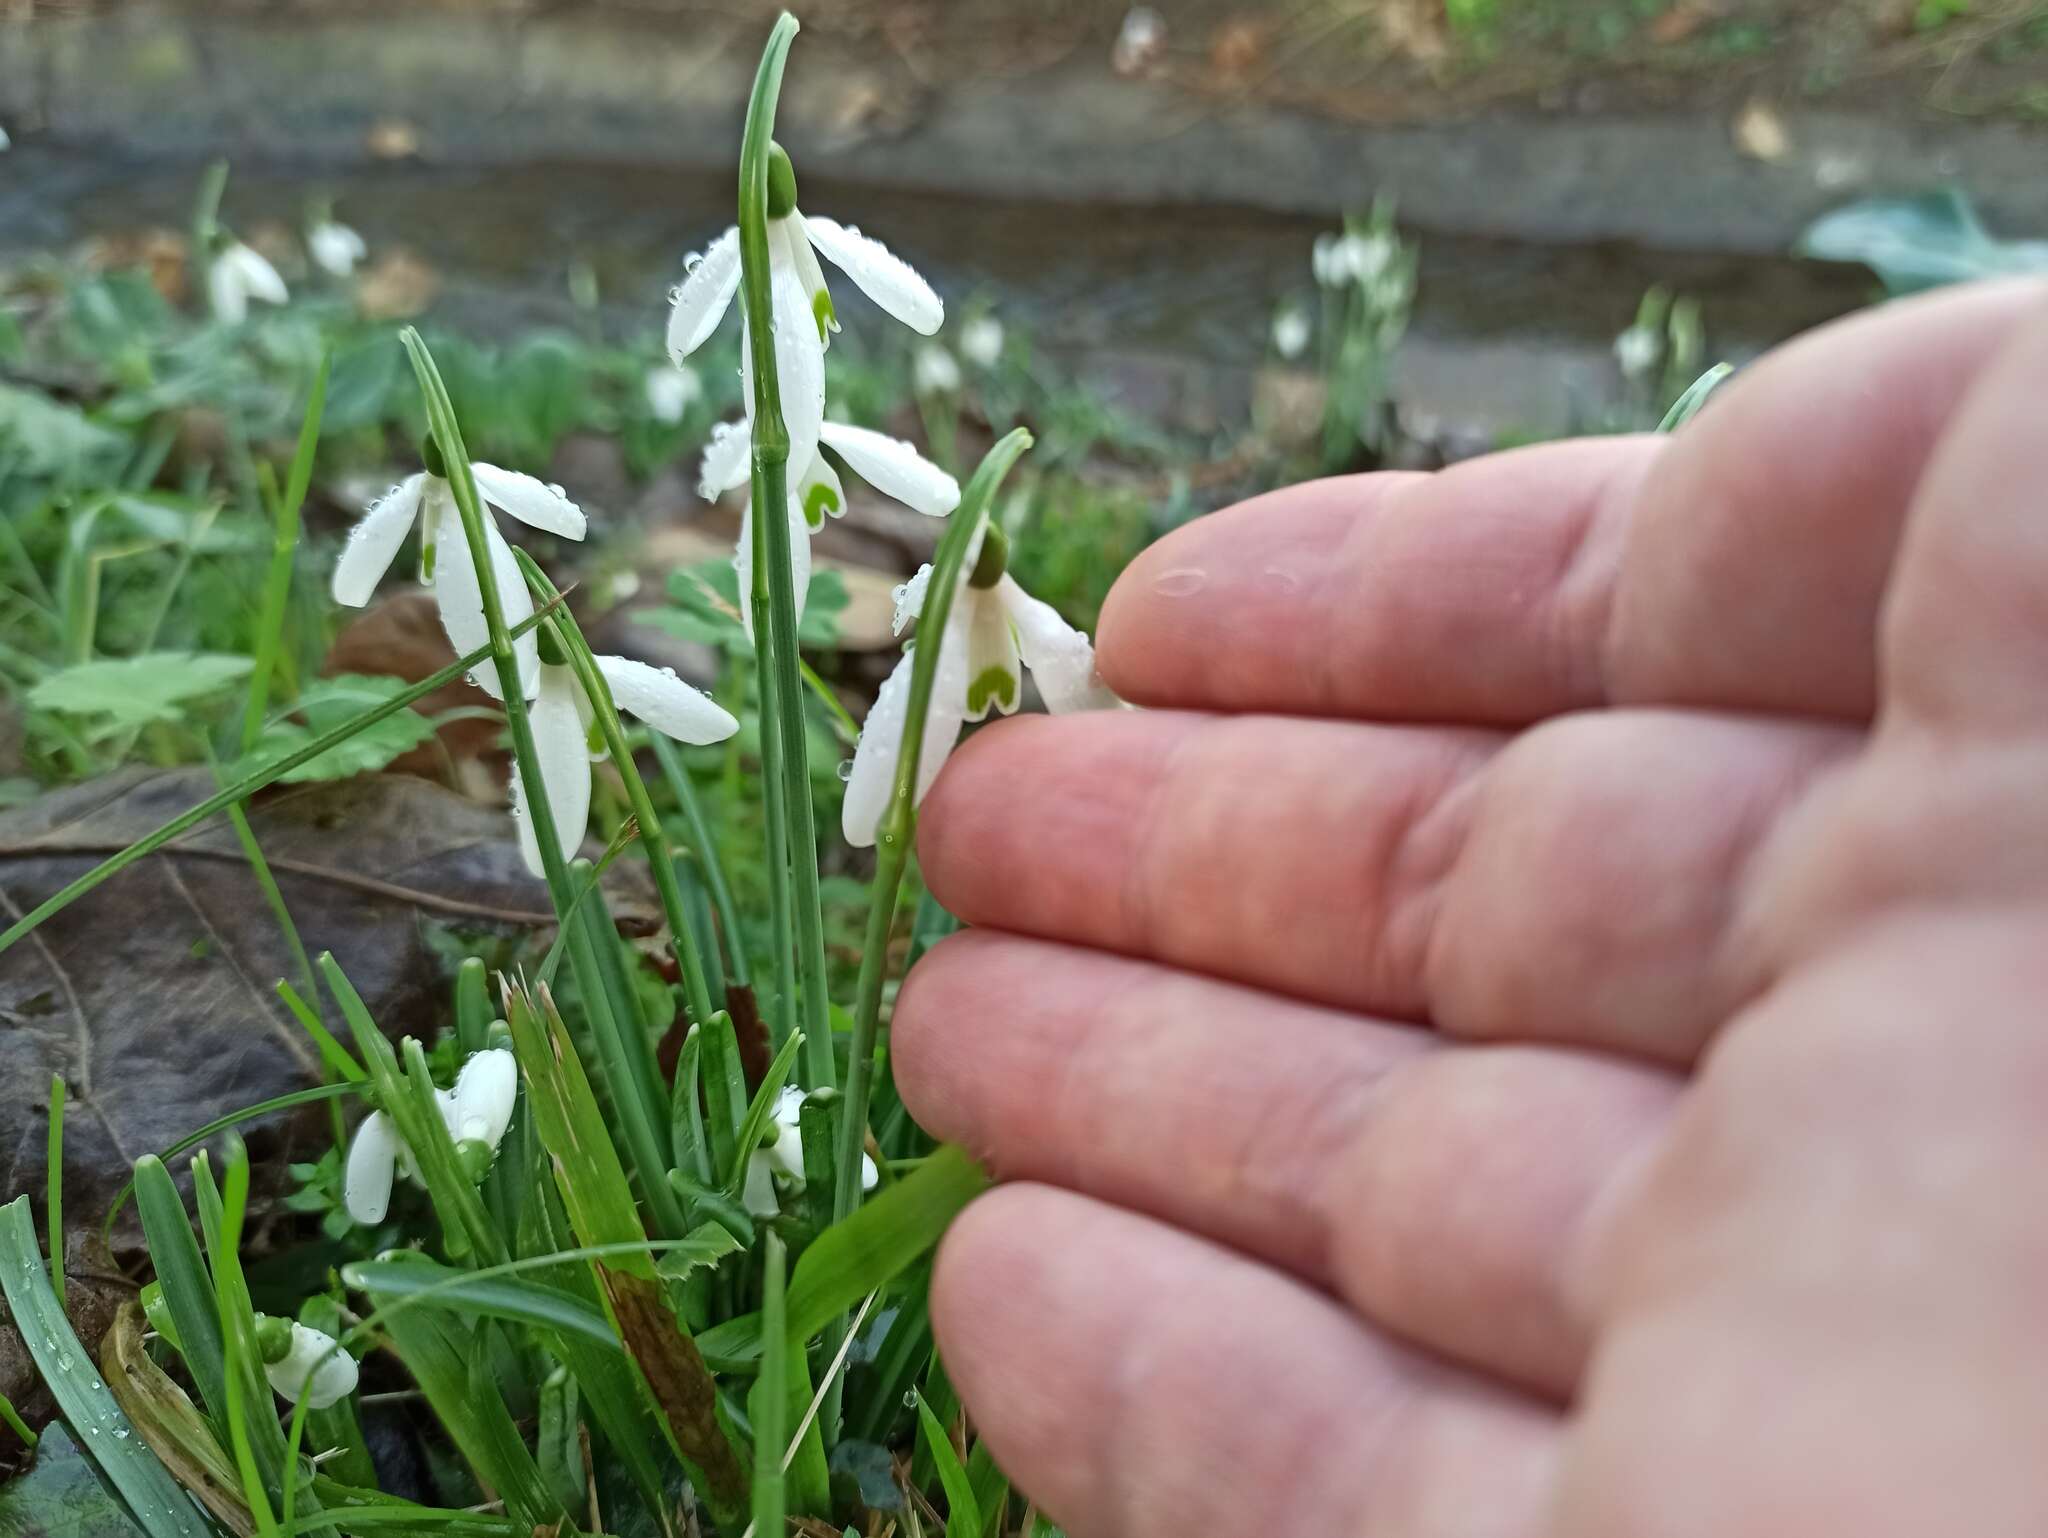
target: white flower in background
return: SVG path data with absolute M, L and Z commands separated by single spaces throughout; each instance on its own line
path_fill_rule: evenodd
M 879 432 L 831 421 L 821 421 L 818 441 L 846 462 L 848 467 L 886 496 L 924 514 L 943 517 L 958 506 L 961 488 L 952 476 L 923 458 L 910 443 Z M 846 500 L 838 475 L 823 453 L 814 449 L 810 462 L 790 479 L 789 516 L 793 587 L 800 620 L 811 569 L 810 535 L 823 525 L 825 516 L 843 516 Z M 748 481 L 752 448 L 749 422 L 718 425 L 700 465 L 699 493 L 708 501 Z M 734 564 L 738 575 L 742 617 L 751 635 L 752 509 L 750 504 L 743 518 Z
M 959 334 L 958 345 L 960 353 L 971 365 L 984 370 L 991 368 L 1000 360 L 1006 335 L 1001 322 L 991 316 L 983 315 L 970 320 L 963 325 Z
M 1289 305 L 1276 312 L 1272 326 L 1272 340 L 1276 351 L 1283 360 L 1293 361 L 1301 357 L 1308 347 L 1312 334 L 1309 316 L 1297 306 Z
M 1649 326 L 1638 324 L 1629 327 L 1618 335 L 1614 344 L 1614 354 L 1623 377 L 1632 382 L 1645 378 L 1657 364 L 1662 354 L 1662 341 L 1657 331 Z
M 1120 75 L 1129 76 L 1137 74 L 1155 62 L 1162 55 L 1166 45 L 1166 24 L 1159 12 L 1147 5 L 1130 8 L 1123 19 L 1111 55 L 1112 68 Z
M 420 449 L 426 469 L 407 478 L 372 505 L 354 527 L 333 572 L 332 593 L 337 604 L 364 607 L 416 521 L 423 522 L 420 579 L 433 587 L 443 627 L 458 657 L 488 645 L 489 635 L 478 577 L 438 446 L 429 436 Z M 571 540 L 583 540 L 587 526 L 583 512 L 557 486 L 485 463 L 472 462 L 471 470 L 481 500 L 534 528 Z M 483 526 L 506 626 L 519 625 L 534 613 L 530 592 L 510 548 L 487 511 Z M 538 666 L 536 637 L 530 630 L 513 642 L 525 691 L 531 695 Z M 473 672 L 473 680 L 495 699 L 504 697 L 495 669 L 487 663 Z
M 756 1217 L 772 1217 L 780 1210 L 774 1180 L 778 1174 L 795 1189 L 802 1189 L 806 1181 L 800 1117 L 807 1092 L 792 1085 L 781 1092 L 774 1114 L 775 1142 L 755 1150 L 750 1157 L 742 1197 L 745 1208 Z M 878 1172 L 872 1157 L 862 1153 L 862 1190 L 871 1192 L 878 1183 Z
M 1367 233 L 1320 234 L 1313 244 L 1311 266 L 1316 283 L 1327 288 L 1342 287 L 1350 282 L 1369 288 L 1390 268 L 1397 253 L 1397 244 L 1391 236 L 1379 232 Z
M 601 739 L 593 731 L 594 712 L 573 669 L 558 655 L 551 657 L 546 652 L 555 644 L 551 635 L 543 652 L 536 695 L 529 711 L 539 770 L 564 860 L 573 858 L 587 830 L 591 783 L 590 763 L 606 756 Z M 723 741 L 738 731 L 738 721 L 723 707 L 667 670 L 615 655 L 594 658 L 616 707 L 672 739 L 693 746 Z M 546 867 L 533 829 L 526 783 L 516 764 L 512 776 L 512 797 L 522 853 L 530 873 L 543 877 Z
M 348 1351 L 339 1347 L 334 1337 L 310 1326 L 269 1316 L 258 1316 L 258 1345 L 264 1349 L 264 1374 L 276 1394 L 290 1403 L 303 1397 L 309 1410 L 325 1409 L 347 1397 L 358 1385 L 358 1365 Z
M 952 395 L 961 388 L 962 376 L 958 363 L 950 352 L 941 344 L 929 343 L 919 347 L 913 355 L 912 364 L 913 392 L 920 397 Z
M 453 1090 L 436 1090 L 436 1103 L 449 1136 L 461 1151 L 470 1146 L 480 1147 L 478 1179 L 489 1163 L 510 1124 L 517 1096 L 517 1064 L 513 1053 L 503 1048 L 488 1048 L 472 1055 L 460 1070 Z M 370 1227 L 384 1221 L 396 1172 L 419 1182 L 417 1163 L 386 1111 L 373 1110 L 359 1125 L 349 1145 L 344 1171 L 343 1196 L 345 1209 L 356 1223 Z
M 323 218 L 309 228 L 306 235 L 308 253 L 315 264 L 335 278 L 345 279 L 352 275 L 355 268 L 367 256 L 367 246 L 361 235 L 351 227 L 329 218 Z
M 933 335 L 943 322 L 943 303 L 921 276 L 879 242 L 825 217 L 807 217 L 798 210 L 794 173 L 785 151 L 773 146 L 768 169 L 767 235 L 775 353 L 782 409 L 791 441 L 791 464 L 808 464 L 815 446 L 824 403 L 823 353 L 830 333 L 838 328 L 835 310 L 816 257 L 821 255 L 841 270 L 876 304 L 921 335 Z M 671 359 L 679 364 L 705 341 L 728 309 L 739 286 L 742 262 L 737 227 L 728 229 L 699 257 L 690 258 L 682 284 L 675 291 L 666 338 Z M 751 350 L 743 316 L 742 369 L 749 412 L 753 396 Z
M 11 148 L 11 139 L 4 128 L 0 128 L 0 152 L 3 152 Z
M 643 390 L 649 413 L 656 421 L 672 426 L 682 421 L 691 406 L 702 397 L 702 382 L 695 370 L 686 365 L 657 366 L 648 369 L 644 377 Z
M 288 293 L 284 282 L 270 262 L 250 247 L 237 241 L 227 240 L 214 253 L 208 267 L 207 277 L 210 303 L 215 317 L 225 324 L 236 325 L 245 320 L 251 299 L 274 305 L 287 302 Z
M 924 643 L 941 645 L 919 758 L 915 800 L 920 802 L 949 756 L 965 723 L 984 719 L 992 709 L 1012 714 L 1021 702 L 1021 671 L 1028 666 L 1049 711 L 1056 714 L 1114 707 L 1119 703 L 1099 677 L 1090 638 L 1067 623 L 1051 606 L 1031 596 L 1006 572 L 1007 546 L 1000 533 L 985 525 L 968 551 L 942 639 L 921 637 Z M 843 802 L 843 832 L 850 846 L 871 847 L 892 792 L 905 728 L 915 650 L 906 651 L 882 686 L 863 724 Z M 895 592 L 897 631 L 923 611 L 932 570 L 928 565 Z

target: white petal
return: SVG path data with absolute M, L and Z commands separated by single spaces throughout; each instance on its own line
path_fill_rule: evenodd
M 359 1125 L 349 1145 L 344 1175 L 344 1206 L 352 1219 L 365 1227 L 381 1223 L 387 1213 L 399 1146 L 396 1127 L 382 1110 L 371 1112 Z
M 826 516 L 843 516 L 845 509 L 845 494 L 839 476 L 822 453 L 814 454 L 803 474 L 790 480 L 790 495 L 797 510 L 802 516 L 808 533 L 822 527 Z
M 742 1196 L 743 1205 L 748 1212 L 757 1217 L 775 1217 L 781 1208 L 773 1184 L 773 1163 L 768 1153 L 764 1150 L 750 1154 Z
M 1097 673 L 1092 645 L 1087 635 L 1068 624 L 1051 606 L 1029 595 L 1006 573 L 993 590 L 1016 629 L 1022 660 L 1030 670 L 1049 711 L 1055 714 L 1116 707 L 1120 703 Z
M 336 603 L 354 608 L 367 604 L 417 518 L 426 478 L 423 473 L 408 477 L 376 501 L 352 529 L 334 570 L 331 590 Z
M 675 740 L 694 745 L 704 745 L 725 740 L 738 732 L 738 721 L 720 705 L 670 672 L 630 658 L 600 655 L 595 659 L 618 708 Z
M 233 264 L 226 261 L 223 255 L 210 262 L 207 274 L 210 307 L 216 319 L 227 326 L 240 325 L 246 318 L 248 303 L 247 291 L 241 276 Z
M 704 501 L 715 501 L 723 492 L 748 482 L 752 447 L 751 422 L 744 419 L 738 422 L 716 424 L 701 460 L 698 490 Z
M 790 525 L 790 545 L 792 580 L 796 622 L 800 623 L 806 600 L 812 565 L 809 529 L 799 508 L 792 502 L 786 510 Z M 752 640 L 752 504 L 744 511 L 734 562 L 742 623 L 748 637 Z
M 964 613 L 966 641 L 967 719 L 979 721 L 995 708 L 1006 714 L 1014 713 L 1021 701 L 1022 664 L 1016 634 L 1004 605 L 993 592 L 964 585 L 955 600 L 955 613 Z
M 925 280 L 880 242 L 862 234 L 855 226 L 842 226 L 829 218 L 805 217 L 804 231 L 818 252 L 846 273 L 871 300 L 904 324 L 926 336 L 936 333 L 943 322 L 943 304 Z
M 443 626 L 458 657 L 486 646 L 490 640 L 477 576 L 458 512 L 450 504 L 440 513 L 436 542 L 435 593 Z M 486 512 L 484 529 L 506 627 L 519 625 L 533 614 L 532 600 L 523 575 L 493 519 Z M 538 671 L 537 641 L 530 630 L 513 642 L 524 691 L 531 694 Z M 472 671 L 471 678 L 494 699 L 504 698 L 495 666 L 488 658 Z
M 893 791 L 905 727 L 915 650 L 905 652 L 883 685 L 864 722 L 843 799 L 842 832 L 851 847 L 872 847 Z M 914 801 L 921 801 L 957 741 L 965 716 L 965 649 L 957 605 L 948 626 L 947 645 L 941 651 L 920 754 Z
M 566 497 L 561 488 L 525 474 L 474 461 L 471 467 L 481 498 L 531 527 L 571 540 L 582 541 L 587 531 L 587 521 L 581 509 Z
M 822 345 L 829 347 L 829 334 L 840 330 L 830 295 L 810 241 L 804 231 L 801 214 L 791 214 L 787 222 L 793 233 L 788 243 L 792 262 L 809 298 L 812 315 L 818 329 Z
M 955 478 L 927 460 L 908 442 L 874 430 L 828 422 L 821 427 L 821 440 L 844 459 L 850 468 L 882 493 L 919 512 L 937 516 L 952 512 L 960 502 L 960 488 Z
M 894 607 L 892 618 L 892 632 L 899 636 L 909 624 L 921 615 L 933 571 L 932 565 L 926 562 L 910 579 L 891 590 Z
M 366 245 L 360 234 L 350 227 L 334 221 L 324 221 L 307 232 L 308 251 L 315 264 L 336 278 L 347 278 L 366 254 Z
M 667 346 L 671 360 L 679 364 L 709 337 L 730 305 L 740 280 L 740 248 L 737 227 L 728 228 L 701 256 L 689 259 L 684 280 L 675 290 L 667 330 Z
M 231 264 L 247 297 L 275 305 L 287 302 L 288 293 L 283 280 L 269 261 L 250 247 L 237 242 L 215 259 L 217 263 Z
M 471 1139 L 483 1142 L 495 1152 L 509 1126 L 516 1102 L 518 1077 L 516 1059 L 510 1050 L 490 1047 L 473 1054 L 461 1068 L 453 1091 L 454 1115 L 458 1140 Z
M 816 450 L 824 405 L 823 349 L 801 281 L 788 254 L 788 230 L 770 229 L 771 285 L 771 312 L 780 404 L 789 439 L 789 464 L 806 465 Z M 750 330 L 742 325 L 742 382 L 747 409 L 751 417 L 754 398 L 753 363 Z
M 863 1152 L 862 1159 L 862 1191 L 873 1191 L 879 1183 L 878 1170 L 872 1157 Z
M 774 1119 L 778 1128 L 777 1139 L 767 1150 L 772 1164 L 786 1176 L 801 1185 L 805 1180 L 804 1152 L 801 1133 L 800 1114 L 807 1095 L 803 1090 L 790 1085 L 783 1090 L 778 1100 Z
M 531 726 L 542 785 L 558 836 L 557 844 L 564 861 L 574 858 L 587 830 L 591 785 L 591 773 L 584 728 L 577 706 L 578 687 L 572 671 L 564 665 L 544 665 L 539 670 L 538 691 L 530 709 Z M 544 877 L 545 865 L 535 832 L 529 788 L 515 763 L 512 779 L 513 805 L 523 857 L 531 874 Z
M 291 1327 L 291 1342 L 286 1355 L 277 1362 L 264 1364 L 265 1376 L 278 1396 L 296 1402 L 303 1387 L 305 1401 L 310 1409 L 325 1409 L 354 1391 L 357 1381 L 357 1364 L 345 1349 L 338 1349 L 334 1338 L 309 1326 L 294 1322 Z

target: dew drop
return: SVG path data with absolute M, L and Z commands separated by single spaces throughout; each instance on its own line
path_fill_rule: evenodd
M 842 783 L 849 782 L 852 776 L 854 767 L 853 760 L 849 758 L 840 761 L 836 767 L 837 776 Z
M 684 265 L 686 274 L 693 273 L 703 262 L 705 258 L 702 252 L 692 252 L 686 257 Z
M 1206 586 L 1208 579 L 1207 573 L 1199 568 L 1179 568 L 1160 574 L 1153 582 L 1154 591 L 1163 596 L 1174 597 L 1190 596 L 1199 592 Z
M 660 669 L 662 675 L 670 679 L 675 679 L 677 675 L 676 669 L 672 666 L 665 666 Z
M 69 1372 L 73 1365 L 72 1360 L 68 1354 L 60 1354 L 56 1363 L 59 1373 Z

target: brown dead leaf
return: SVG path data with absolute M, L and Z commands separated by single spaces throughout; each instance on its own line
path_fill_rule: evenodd
M 1212 35 L 1209 54 L 1211 68 L 1224 84 L 1242 83 L 1265 63 L 1270 39 L 1270 30 L 1267 22 L 1259 18 L 1239 16 L 1228 19 L 1218 27 Z
M 1767 164 L 1776 164 L 1785 160 L 1791 152 L 1791 138 L 1782 118 L 1774 107 L 1760 98 L 1751 98 L 1737 114 L 1731 126 L 1732 141 L 1741 154 Z
M 718 1419 L 715 1381 L 694 1341 L 683 1331 L 656 1282 L 598 1262 L 595 1267 L 627 1350 L 640 1368 L 681 1452 L 701 1471 L 713 1498 L 735 1509 L 745 1499 L 746 1479 L 731 1443 Z
M 385 250 L 357 277 L 356 300 L 359 311 L 370 320 L 393 320 L 413 317 L 425 310 L 437 294 L 440 281 L 437 272 L 418 256 L 401 246 Z
M 431 594 L 407 590 L 385 598 L 349 622 L 334 640 L 320 670 L 326 676 L 354 674 L 401 678 L 412 684 L 426 678 L 455 660 Z M 509 761 L 501 743 L 502 729 L 496 720 L 477 718 L 450 722 L 437 729 L 438 744 L 426 742 L 392 762 L 392 770 L 441 781 L 452 765 L 457 789 L 472 799 L 492 806 L 503 803 Z M 460 709 L 491 706 L 491 700 L 480 688 L 459 679 L 424 697 L 415 708 L 429 717 Z

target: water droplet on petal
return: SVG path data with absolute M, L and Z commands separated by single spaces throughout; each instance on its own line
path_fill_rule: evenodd
M 692 252 L 686 257 L 684 265 L 686 274 L 694 272 L 704 261 L 704 254 L 700 252 Z
M 1173 597 L 1190 596 L 1201 591 L 1206 585 L 1208 577 L 1206 572 L 1198 568 L 1178 568 L 1163 573 L 1153 580 L 1153 590 L 1163 596 Z
M 849 782 L 852 776 L 854 766 L 851 758 L 840 760 L 836 768 L 837 776 L 841 782 Z

